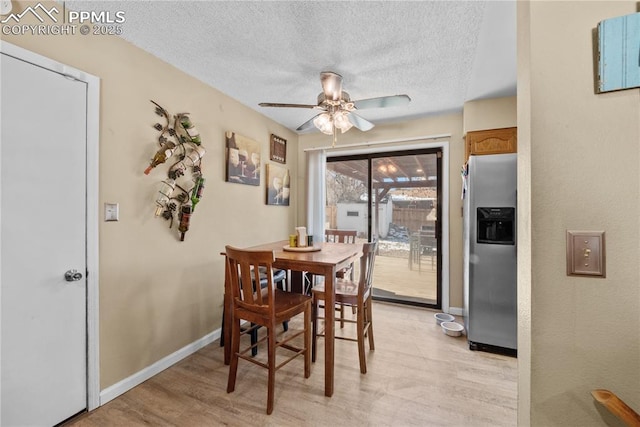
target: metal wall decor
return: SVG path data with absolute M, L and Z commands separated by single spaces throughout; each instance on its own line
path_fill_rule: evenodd
M 200 200 L 204 189 L 205 181 L 202 172 L 202 157 L 207 153 L 201 143 L 200 135 L 191 121 L 188 113 L 179 113 L 171 117 L 165 109 L 152 100 L 151 102 L 156 106 L 155 113 L 164 119 L 164 123 L 155 123 L 154 128 L 160 132 L 158 139 L 159 148 L 144 173 L 148 175 L 151 171 L 171 158 L 175 161 L 167 171 L 167 178 L 163 180 L 156 201 L 155 217 L 161 216 L 166 220 L 170 221 L 169 228 L 173 227 L 176 215 L 178 219 L 178 229 L 180 241 L 184 240 L 185 234 L 189 229 L 191 216 Z
M 270 139 L 270 160 L 281 163 L 286 165 L 286 140 L 278 136 L 271 134 Z

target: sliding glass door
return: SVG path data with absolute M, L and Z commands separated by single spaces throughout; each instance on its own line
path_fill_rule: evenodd
M 383 300 L 437 308 L 441 307 L 441 284 L 440 205 L 441 149 L 429 149 L 327 158 L 327 187 L 326 228 L 356 229 L 360 241 L 379 239 L 379 249 L 374 272 L 374 298 Z

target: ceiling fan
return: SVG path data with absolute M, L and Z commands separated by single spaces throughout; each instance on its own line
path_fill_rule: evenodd
M 305 131 L 315 126 L 322 132 L 333 136 L 333 143 L 335 146 L 337 129 L 343 133 L 347 131 L 353 126 L 362 131 L 367 131 L 373 128 L 374 124 L 356 114 L 354 110 L 374 108 L 405 106 L 410 102 L 410 97 L 406 95 L 399 95 L 379 97 L 352 101 L 348 93 L 342 90 L 342 75 L 329 71 L 324 71 L 319 74 L 323 91 L 317 96 L 317 105 L 305 104 L 275 103 L 260 103 L 260 107 L 278 107 L 317 109 L 323 111 L 298 127 L 296 131 Z

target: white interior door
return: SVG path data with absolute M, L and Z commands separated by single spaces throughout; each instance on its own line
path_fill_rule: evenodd
M 4 426 L 25 425 L 54 425 L 87 408 L 87 308 L 86 271 L 87 259 L 86 236 L 86 198 L 87 84 L 9 56 L 3 53 L 0 60 L 1 72 L 1 206 L 1 389 L 2 411 L 0 424 Z M 79 280 L 67 281 L 64 274 L 69 270 L 77 270 Z

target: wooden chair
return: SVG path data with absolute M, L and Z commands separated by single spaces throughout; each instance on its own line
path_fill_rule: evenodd
M 375 258 L 377 250 L 377 241 L 363 244 L 363 254 L 360 260 L 360 277 L 358 282 L 347 279 L 337 279 L 335 285 L 336 303 L 342 306 L 351 306 L 356 308 L 356 320 L 341 319 L 345 322 L 356 324 L 357 338 L 343 337 L 336 336 L 335 338 L 358 342 L 358 348 L 361 373 L 366 374 L 365 337 L 368 337 L 370 351 L 375 349 L 374 343 L 372 319 L 372 281 Z M 312 360 L 315 361 L 317 342 L 317 336 L 325 336 L 318 332 L 318 322 L 324 318 L 318 316 L 318 302 L 325 299 L 324 284 L 312 288 L 313 306 L 314 311 L 313 320 Z
M 357 236 L 357 231 L 355 230 L 325 229 L 325 235 L 326 241 L 330 242 L 341 243 L 354 243 Z
M 286 285 L 287 275 L 287 271 L 279 269 L 273 269 L 273 280 L 278 288 L 282 290 L 286 290 L 287 284 Z M 252 328 L 250 332 L 251 336 L 251 343 L 253 346 L 251 352 L 252 356 L 256 356 L 258 352 L 258 349 L 256 345 L 258 340 L 258 328 L 251 324 Z M 225 307 L 223 306 L 221 329 L 222 331 L 219 342 L 220 348 L 225 345 L 224 333 L 225 327 Z M 264 267 L 260 267 L 260 287 L 265 289 L 268 284 L 266 276 L 266 270 Z M 283 322 L 283 330 L 288 331 L 288 320 Z M 225 364 L 229 364 L 229 360 L 225 360 Z M 224 252 L 220 254 L 227 256 Z
M 348 243 L 352 244 L 356 242 L 357 230 L 325 229 L 325 242 L 342 243 Z M 353 265 L 351 265 L 336 272 L 336 278 L 342 278 L 349 277 L 352 281 L 354 278 L 354 272 Z M 339 307 L 341 321 L 340 326 L 344 328 L 344 312 L 343 305 Z M 355 308 L 353 312 L 355 313 Z
M 329 242 L 340 243 L 356 243 L 357 231 L 355 230 L 349 230 L 329 229 L 325 229 L 325 241 Z M 353 268 L 349 267 L 342 270 L 338 272 L 336 276 L 340 278 L 344 278 L 348 275 L 353 273 Z M 353 280 L 353 277 L 350 278 Z
M 311 318 L 311 298 L 305 295 L 281 291 L 275 287 L 272 264 L 275 259 L 273 251 L 258 251 L 242 250 L 226 245 L 226 267 L 232 293 L 231 315 L 232 323 L 231 346 L 231 356 L 227 392 L 234 392 L 239 358 L 241 358 L 268 369 L 268 385 L 267 414 L 272 414 L 274 403 L 275 372 L 297 356 L 304 355 L 304 374 L 306 379 L 310 376 Z M 257 327 L 261 326 L 267 328 L 267 335 L 255 344 L 241 350 L 240 345 L 241 334 L 249 333 L 253 327 L 243 331 L 240 326 L 241 320 L 246 320 Z M 304 314 L 303 330 L 289 335 L 282 341 L 276 341 L 276 325 L 301 313 Z M 246 354 L 265 339 L 268 344 L 268 352 L 266 364 Z M 280 347 L 294 352 L 292 356 L 276 365 L 276 350 Z M 264 288 L 256 288 L 254 284 L 260 282 L 260 266 L 264 267 L 263 271 L 269 284 Z M 298 347 L 289 343 L 294 339 L 304 334 L 304 347 Z

